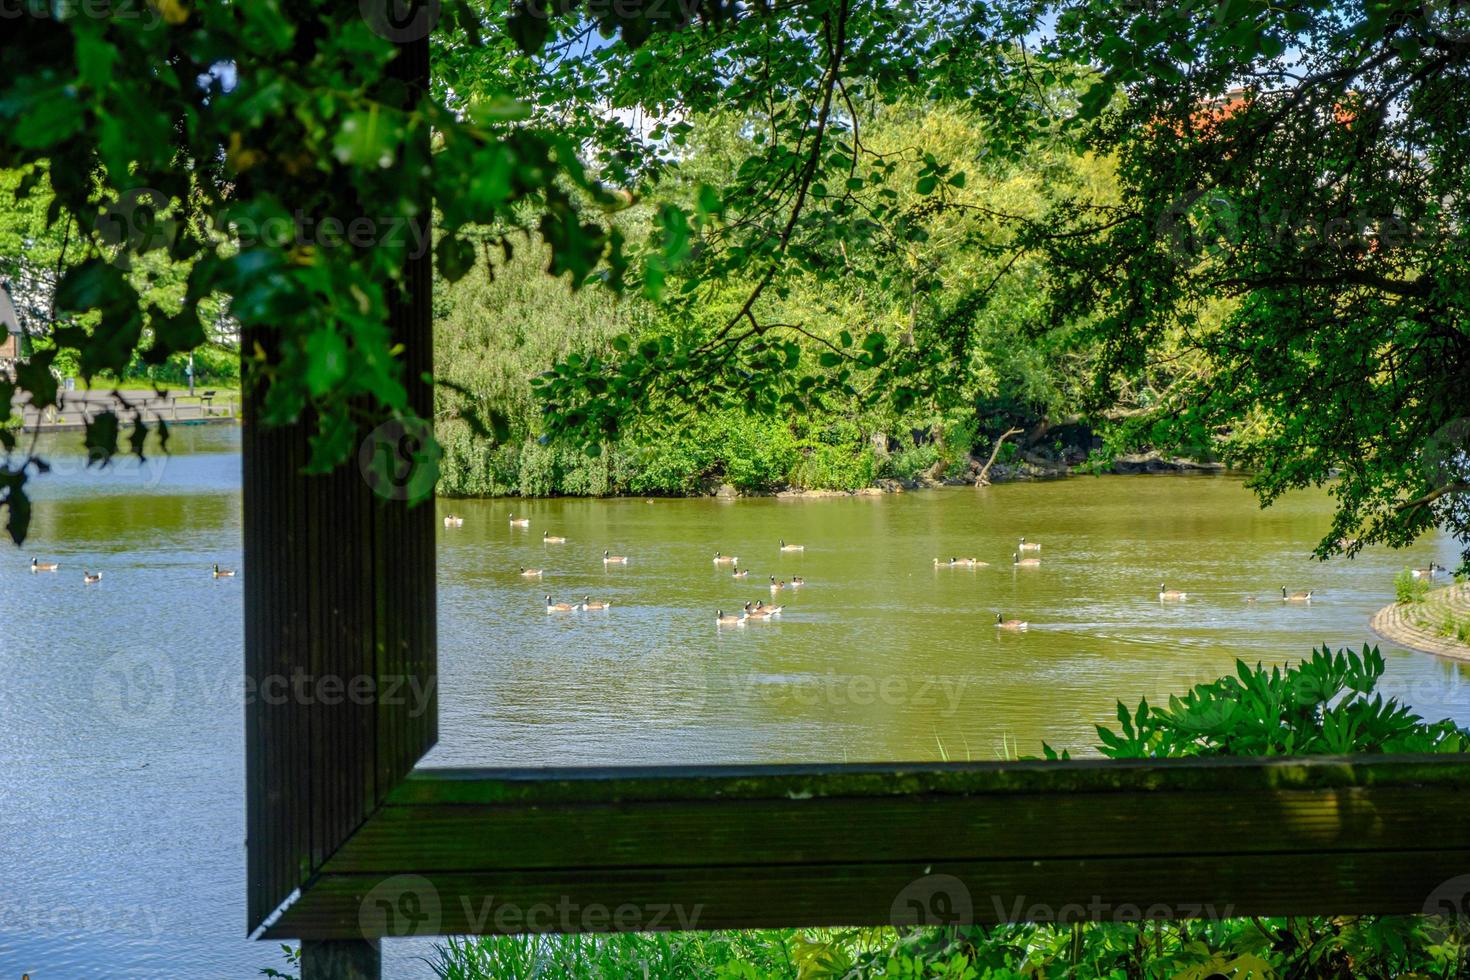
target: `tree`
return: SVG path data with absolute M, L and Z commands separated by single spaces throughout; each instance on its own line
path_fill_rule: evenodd
M 1459 537 L 1470 569 L 1470 144 L 1470 17 L 1462 4 L 1387 3 L 1358 8 L 1318 2 L 1262 5 L 1227 2 L 1209 5 L 1066 3 L 1042 53 L 1066 65 L 1090 54 L 1099 72 L 1082 101 L 1097 112 L 1079 134 L 1090 146 L 1118 156 L 1124 196 L 1117 208 L 1078 207 L 1038 235 L 1052 255 L 1054 318 L 1071 322 L 1080 312 L 1099 313 L 1087 334 L 1106 352 L 1095 374 L 1095 404 L 1111 404 L 1121 385 L 1146 375 L 1158 393 L 1152 410 L 1129 421 L 1116 438 L 1179 446 L 1213 445 L 1229 460 L 1252 469 L 1254 486 L 1266 504 L 1290 488 L 1327 483 L 1339 504 L 1334 525 L 1317 550 L 1321 558 L 1374 543 L 1404 545 L 1437 524 Z

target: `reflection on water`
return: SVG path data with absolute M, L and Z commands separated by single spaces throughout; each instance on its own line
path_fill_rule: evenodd
M 440 530 L 442 743 L 431 764 L 559 765 L 609 763 L 977 758 L 1036 753 L 1040 740 L 1085 749 L 1116 698 L 1158 697 L 1227 670 L 1236 656 L 1285 661 L 1320 643 L 1361 645 L 1368 615 L 1391 596 L 1391 575 L 1404 564 L 1453 563 L 1449 543 L 1424 542 L 1410 554 L 1370 553 L 1352 563 L 1315 564 L 1305 554 L 1327 524 L 1328 498 L 1304 493 L 1261 513 L 1234 479 L 1132 477 L 831 500 L 516 501 L 533 525 L 512 530 L 505 501 L 440 503 L 467 518 L 463 528 Z M 284 967 L 273 945 L 244 940 L 243 719 L 239 681 L 242 579 L 211 579 L 211 564 L 239 565 L 239 431 L 178 428 L 170 456 L 87 470 L 71 433 L 50 444 L 56 474 L 36 483 L 32 540 L 0 561 L 0 868 L 0 975 L 253 977 L 264 966 Z M 1388 649 L 1390 688 L 1428 715 L 1470 722 L 1464 667 Z M 770 597 L 769 574 L 809 581 L 777 598 L 788 607 L 779 621 L 719 630 L 714 611 Z M 387 943 L 385 974 L 424 977 L 424 943 Z M 608 611 L 547 615 L 543 595 L 611 600 Z M 1012 569 L 1009 558 L 1019 534 L 1043 543 L 1041 568 Z M 743 584 L 710 560 L 716 550 L 737 554 L 753 574 Z M 1320 592 L 1309 608 L 1272 601 L 1282 585 Z M 933 557 L 975 554 L 992 567 L 935 570 Z M 995 630 L 996 612 L 1032 622 L 1022 635 Z M 1158 603 L 1159 580 L 1191 593 L 1184 603 Z M 28 573 L 31 554 L 63 563 L 57 574 Z M 632 557 L 626 568 L 603 565 L 603 548 Z M 521 579 L 521 565 L 546 568 L 544 580 Z M 98 586 L 81 585 L 83 567 L 104 573 Z M 542 545 L 545 530 L 567 535 L 566 545 Z M 778 552 L 780 537 L 807 547 L 804 552 Z

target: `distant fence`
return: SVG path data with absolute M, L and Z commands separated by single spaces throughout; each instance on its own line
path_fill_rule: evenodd
M 209 424 L 232 423 L 237 422 L 240 408 L 238 395 L 234 391 L 218 394 L 208 389 L 193 396 L 167 394 L 161 396 L 152 392 L 124 392 L 120 396 L 109 393 L 85 392 L 61 392 L 59 396 L 60 406 L 37 409 L 27 404 L 20 405 L 23 428 L 28 431 L 81 430 L 93 417 L 110 410 L 125 421 L 141 410 L 145 422 L 160 420 L 170 424 Z

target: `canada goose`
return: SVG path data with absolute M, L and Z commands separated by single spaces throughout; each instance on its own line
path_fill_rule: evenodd
M 1009 620 L 1004 619 L 1003 614 L 997 613 L 996 626 L 1001 629 L 1016 631 L 1028 629 L 1029 623 L 1025 621 L 1013 619 Z
M 1182 591 L 1166 589 L 1165 583 L 1160 582 L 1158 597 L 1161 600 L 1182 600 L 1187 597 L 1187 593 Z
M 801 576 L 793 576 L 789 584 L 789 587 L 794 588 L 798 588 L 804 586 L 805 582 Z
M 743 579 L 747 577 L 749 573 L 748 569 L 733 568 L 732 571 L 732 577 L 738 579 Z
M 585 610 L 605 610 L 610 608 L 611 603 L 607 601 L 595 601 L 590 600 L 590 596 L 584 596 L 584 600 L 581 607 Z
M 529 518 L 516 518 L 513 513 L 509 515 L 508 521 L 510 526 L 515 527 L 530 527 L 530 522 Z
M 1311 602 L 1313 595 L 1313 591 L 1289 593 L 1284 585 L 1281 590 L 1282 596 L 1282 600 L 1286 602 L 1307 603 Z
M 553 603 L 550 595 L 545 595 L 546 613 L 567 612 L 575 611 L 579 608 L 577 604 L 562 602 L 557 602 Z
M 1018 550 L 1022 552 L 1039 552 L 1041 549 L 1041 544 L 1033 542 L 1027 542 L 1025 536 L 1019 538 Z
M 1411 569 L 1413 578 L 1432 578 L 1437 574 L 1447 570 L 1443 567 L 1431 562 L 1427 568 L 1419 568 Z
M 722 610 L 717 610 L 716 625 L 727 626 L 738 626 L 743 625 L 746 618 L 745 614 L 737 615 L 724 614 Z
M 784 541 L 784 539 L 781 539 L 779 545 L 779 550 L 785 552 L 799 552 L 804 551 L 804 545 L 796 544 L 789 544 Z
M 31 572 L 53 572 L 59 570 L 59 563 L 55 562 L 41 562 L 38 558 L 33 557 L 30 567 Z
M 92 573 L 84 570 L 84 584 L 94 584 L 101 581 L 102 573 Z
M 451 527 L 458 527 L 463 526 L 464 520 L 463 518 L 455 515 L 448 515 L 443 519 L 443 523 L 446 528 Z
M 520 576 L 530 578 L 539 578 L 543 576 L 544 570 L 539 568 L 532 568 L 520 567 L 519 572 Z
M 236 573 L 233 569 L 222 569 L 216 562 L 213 566 L 212 575 L 213 578 L 219 578 L 234 577 Z
M 1020 558 L 1018 553 L 1013 553 L 1013 565 L 1027 567 L 1038 567 L 1041 563 L 1040 558 Z
M 782 580 L 778 582 L 773 574 L 770 578 L 770 590 L 774 593 L 785 589 L 787 586 L 786 582 Z
M 604 564 L 627 564 L 629 560 L 627 556 L 613 555 L 606 549 L 603 558 Z
M 747 604 L 745 610 L 748 617 L 756 619 L 764 619 L 779 616 L 784 609 L 784 606 L 766 606 L 762 601 L 757 601 L 756 605 L 752 608 Z
M 721 552 L 717 551 L 714 556 L 713 561 L 714 564 L 738 564 L 738 557 L 734 556 L 724 556 Z
M 981 561 L 973 557 L 968 558 L 951 558 L 950 564 L 957 567 L 968 567 L 972 568 L 981 567 L 988 567 L 988 563 Z
M 563 544 L 567 542 L 567 538 L 563 536 L 554 536 L 544 531 L 543 534 L 543 543 L 548 544 Z

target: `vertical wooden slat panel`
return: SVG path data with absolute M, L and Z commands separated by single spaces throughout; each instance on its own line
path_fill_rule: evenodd
M 246 709 L 248 920 L 254 930 L 341 846 L 434 743 L 436 704 L 419 711 L 409 679 L 422 690 L 436 687 L 433 507 L 431 501 L 414 505 L 375 494 L 353 461 L 326 477 L 303 475 L 309 454 L 310 420 L 268 431 L 259 424 L 259 404 L 246 396 L 243 441 L 245 636 L 246 671 L 256 690 Z M 390 328 L 407 351 L 405 379 L 412 409 L 422 418 L 432 418 L 432 389 L 421 379 L 432 363 L 431 258 L 403 249 L 404 287 L 391 309 Z M 428 84 L 427 38 L 402 45 L 392 73 L 421 92 Z M 363 679 L 384 679 L 400 687 L 361 698 Z M 246 338 L 246 350 L 258 339 L 269 350 L 270 336 Z M 429 202 L 424 201 L 422 221 L 428 222 Z

